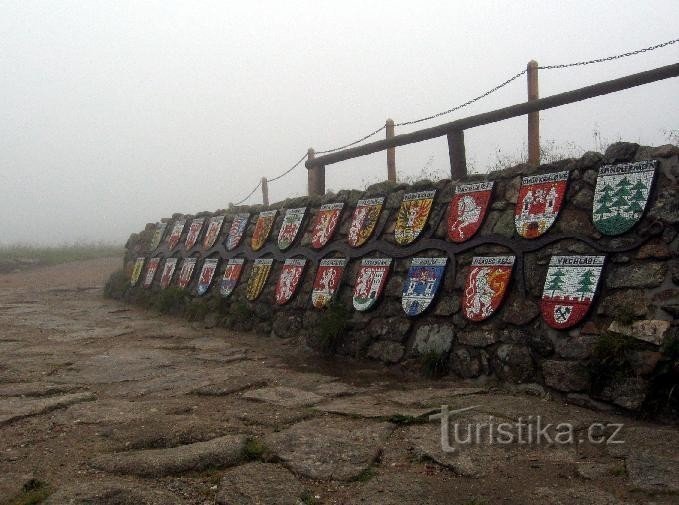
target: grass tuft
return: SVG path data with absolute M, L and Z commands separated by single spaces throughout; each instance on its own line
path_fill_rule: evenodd
M 251 461 L 259 461 L 263 460 L 265 453 L 266 455 L 267 450 L 266 446 L 260 441 L 254 438 L 248 438 L 243 448 L 242 455 L 244 460 Z
M 6 503 L 9 505 L 36 505 L 44 501 L 51 493 L 49 486 L 45 483 L 36 479 L 31 479 L 24 484 L 24 485 L 21 493 Z
M 439 353 L 432 350 L 422 355 L 421 358 L 422 372 L 426 377 L 435 378 L 441 377 L 445 375 L 449 372 L 449 362 L 447 353 Z

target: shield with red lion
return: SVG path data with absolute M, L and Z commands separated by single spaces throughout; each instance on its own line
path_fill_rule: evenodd
M 324 308 L 332 301 L 340 285 L 342 277 L 347 261 L 344 257 L 334 259 L 324 259 L 320 261 L 313 285 L 312 296 L 312 303 L 315 308 Z
M 367 199 L 359 200 L 353 213 L 347 239 L 350 246 L 355 247 L 361 247 L 370 238 L 378 221 L 385 199 L 384 197 L 378 197 Z
M 455 187 L 455 193 L 449 205 L 448 222 L 448 237 L 452 242 L 461 243 L 467 241 L 479 230 L 488 209 L 493 187 L 493 181 L 468 184 L 460 184 Z
M 356 311 L 365 311 L 371 308 L 379 298 L 387 281 L 390 266 L 392 262 L 392 258 L 364 258 L 361 262 L 354 287 L 353 296 L 353 305 Z
M 178 259 L 176 258 L 166 258 L 164 266 L 161 274 L 160 285 L 160 289 L 166 289 L 171 283 Z
M 182 263 L 179 276 L 177 283 L 180 288 L 185 289 L 187 288 L 192 278 L 194 269 L 198 258 L 193 257 L 191 258 L 185 258 Z
M 178 244 L 186 224 L 186 219 L 178 219 L 174 224 L 170 234 L 167 240 L 168 248 L 171 250 L 175 248 Z
M 258 251 L 264 246 L 270 234 L 277 215 L 277 210 L 273 210 L 269 211 L 264 211 L 259 214 L 253 233 L 251 243 L 251 247 L 253 251 Z
M 311 246 L 316 249 L 320 249 L 325 246 L 334 234 L 340 221 L 340 216 L 345 203 L 340 202 L 322 205 L 319 210 L 318 214 L 316 215 L 312 229 Z
M 196 243 L 198 239 L 204 223 L 205 219 L 203 218 L 196 218 L 191 221 L 187 235 L 185 243 L 185 249 L 190 250 Z
M 224 297 L 230 296 L 238 283 L 244 266 L 244 258 L 233 258 L 228 261 L 220 285 L 220 294 Z
M 204 260 L 202 268 L 200 273 L 199 278 L 198 284 L 196 290 L 197 295 L 200 296 L 204 295 L 208 290 L 212 282 L 213 277 L 218 265 L 219 258 L 209 258 Z
M 559 172 L 523 177 L 515 209 L 515 224 L 517 232 L 522 238 L 536 238 L 544 234 L 554 223 L 562 206 L 566 190 L 569 175 L 568 171 Z
M 415 241 L 426 225 L 433 203 L 436 190 L 431 190 L 405 194 L 398 212 L 394 233 L 394 237 L 397 243 L 401 245 L 408 245 Z
M 241 242 L 250 219 L 250 213 L 242 213 L 236 215 L 230 227 L 228 235 L 225 244 L 228 251 L 235 249 Z
M 485 320 L 498 310 L 505 296 L 510 282 L 515 256 L 497 256 L 495 257 L 474 257 L 467 274 L 464 290 L 464 295 L 462 304 L 463 314 L 467 319 L 476 322 Z
M 225 216 L 221 215 L 222 216 L 215 216 L 210 218 L 205 236 L 203 242 L 203 247 L 207 249 L 211 248 L 215 243 L 218 236 L 221 230 Z
M 275 303 L 281 306 L 291 300 L 294 295 L 303 276 L 304 269 L 307 262 L 306 259 L 293 258 L 285 260 L 276 285 L 275 294 Z
M 291 247 L 295 240 L 299 232 L 306 212 L 306 207 L 299 208 L 287 209 L 285 213 L 278 237 L 278 246 L 280 250 L 285 250 Z

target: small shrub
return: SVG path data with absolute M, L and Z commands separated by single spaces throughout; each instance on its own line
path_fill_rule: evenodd
M 449 371 L 449 362 L 447 353 L 440 353 L 432 350 L 426 353 L 421 356 L 422 373 L 427 377 L 434 378 L 445 376 Z
M 353 480 L 357 482 L 366 482 L 373 478 L 376 474 L 376 473 L 374 469 L 375 468 L 369 467 L 365 469 L 359 474 Z
M 299 498 L 300 502 L 304 505 L 316 505 L 318 502 L 314 495 L 313 495 L 311 491 L 307 490 L 304 490 L 301 494 Z
M 51 493 L 49 486 L 45 483 L 36 479 L 31 479 L 23 485 L 22 493 L 7 502 L 7 505 L 36 505 L 44 501 Z
M 104 287 L 104 295 L 109 298 L 120 299 L 123 297 L 129 286 L 129 280 L 122 269 L 111 274 Z
M 233 302 L 229 308 L 230 315 L 237 321 L 243 321 L 251 319 L 254 315 L 253 311 L 248 304 L 241 300 Z
M 247 461 L 255 461 L 262 460 L 264 455 L 267 451 L 267 450 L 264 444 L 258 440 L 254 438 L 248 438 L 243 449 L 242 456 Z
M 600 337 L 593 350 L 593 354 L 589 364 L 589 369 L 592 385 L 595 392 L 599 392 L 607 385 L 614 381 L 633 375 L 633 368 L 628 357 L 628 353 L 633 347 L 634 343 L 631 337 L 614 333 L 604 333 Z
M 186 304 L 184 310 L 184 314 L 186 318 L 190 321 L 202 321 L 210 310 L 208 304 L 204 300 L 200 299 L 194 299 Z
M 152 299 L 151 302 L 151 307 L 164 314 L 171 313 L 180 313 L 189 300 L 185 290 L 178 287 L 168 287 L 168 288 L 158 291 Z
M 349 310 L 342 304 L 333 302 L 322 312 L 319 318 L 314 332 L 317 338 L 317 343 L 320 351 L 327 354 L 333 354 L 337 349 L 347 327 L 349 316 Z

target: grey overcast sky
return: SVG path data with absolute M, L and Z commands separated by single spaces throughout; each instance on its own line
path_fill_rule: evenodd
M 596 58 L 641 48 L 679 37 L 676 0 L 658 1 L 346 1 L 98 1 L 0 0 L 0 97 L 0 211 L 3 222 L 0 244 L 87 241 L 123 242 L 130 233 L 171 213 L 219 209 L 243 197 L 262 176 L 273 177 L 291 166 L 311 146 L 319 150 L 347 143 L 379 127 L 388 116 L 400 122 L 442 111 L 474 97 L 520 71 L 531 58 L 545 65 Z M 595 148 L 594 131 L 609 142 L 619 138 L 651 145 L 667 143 L 666 129 L 677 129 L 679 82 L 677 78 L 541 113 L 541 138 L 575 154 Z M 565 70 L 542 71 L 539 79 L 542 96 L 679 61 L 679 43 L 650 53 L 612 62 Z M 476 171 L 485 172 L 501 155 L 519 156 L 525 144 L 525 117 L 466 131 L 467 154 Z M 398 177 L 413 177 L 425 170 L 442 174 L 448 170 L 448 153 L 444 138 L 397 149 Z M 381 153 L 328 167 L 327 188 L 359 187 L 386 178 L 385 155 Z M 397 130 L 397 134 L 526 100 L 525 77 L 483 100 L 450 116 Z M 272 201 L 306 193 L 306 169 L 300 167 L 270 187 Z

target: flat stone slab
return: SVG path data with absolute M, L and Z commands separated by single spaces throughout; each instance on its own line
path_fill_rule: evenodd
M 614 496 L 597 488 L 591 487 L 565 488 L 544 488 L 537 488 L 534 492 L 535 502 L 544 505 L 626 505 L 628 502 L 623 502 Z
M 246 392 L 241 396 L 246 399 L 256 400 L 276 405 L 290 408 L 303 407 L 313 405 L 323 400 L 323 397 L 314 393 L 291 387 L 279 386 L 268 387 Z
M 206 384 L 196 388 L 189 393 L 202 396 L 224 396 L 245 390 L 266 385 L 267 381 L 266 380 L 254 379 L 247 376 L 238 376 L 222 381 L 224 382 Z
M 46 505 L 183 505 L 185 502 L 166 490 L 153 489 L 146 483 L 111 480 L 89 482 L 83 478 L 77 485 L 69 485 L 59 489 L 41 504 Z
M 166 449 L 154 449 L 106 454 L 95 457 L 90 463 L 94 468 L 112 473 L 129 474 L 147 477 L 157 477 L 176 474 L 189 471 L 199 471 L 211 467 L 222 467 L 231 466 L 238 463 L 242 457 L 242 452 L 245 445 L 245 437 L 229 435 L 204 442 L 199 442 Z
M 77 391 L 80 387 L 76 385 L 61 384 L 32 382 L 26 383 L 18 383 L 0 384 L 0 396 L 17 396 L 38 397 L 49 396 Z
M 62 408 L 78 403 L 92 401 L 96 399 L 95 395 L 89 392 L 76 393 L 53 397 L 41 398 L 20 398 L 12 397 L 0 400 L 0 426 L 2 426 L 23 418 L 44 414 L 57 409 Z
M 2 473 L 0 476 L 0 503 L 5 503 L 5 500 L 8 500 L 22 493 L 24 485 L 33 478 L 33 474 L 11 473 Z
M 159 415 L 159 411 L 155 404 L 141 401 L 136 402 L 124 400 L 106 399 L 71 406 L 62 413 L 57 416 L 56 422 L 60 424 L 117 424 L 138 421 L 153 416 Z
M 386 419 L 398 416 L 417 418 L 424 416 L 436 410 L 433 408 L 422 408 L 410 407 L 394 402 L 384 400 L 372 395 L 360 395 L 362 396 L 341 397 L 313 407 L 317 411 L 353 416 L 358 416 L 368 418 L 382 418 Z
M 324 397 L 328 398 L 346 396 L 367 392 L 367 388 L 362 388 L 349 385 L 342 382 L 328 382 L 320 385 L 314 389 L 314 392 Z
M 674 493 L 679 492 L 679 456 L 672 459 L 659 457 L 648 454 L 639 454 L 627 458 L 626 463 L 630 484 L 634 489 L 650 492 L 670 492 Z
M 323 417 L 298 423 L 281 432 L 270 434 L 265 439 L 265 444 L 283 461 L 286 466 L 296 474 L 313 479 L 349 481 L 357 477 L 373 463 L 381 452 L 384 444 L 394 428 L 393 424 L 384 422 L 376 423 L 353 419 L 349 420 Z
M 414 405 L 422 407 L 438 407 L 446 403 L 446 401 L 456 397 L 469 395 L 482 394 L 487 392 L 485 388 L 469 387 L 461 387 L 457 388 L 427 388 L 398 391 L 389 391 L 383 395 L 390 400 L 403 405 Z
M 294 475 L 281 465 L 262 463 L 252 463 L 230 468 L 224 472 L 216 499 L 216 503 L 220 505 L 256 505 L 265 504 L 288 505 L 297 505 L 305 488 Z
M 414 475 L 406 473 L 394 474 L 378 475 L 356 489 L 352 489 L 349 496 L 342 503 L 348 505 L 439 505 L 451 503 L 451 491 L 456 491 L 456 495 L 459 495 L 459 490 L 442 489 L 424 475 Z M 474 504 L 472 500 L 465 503 Z

